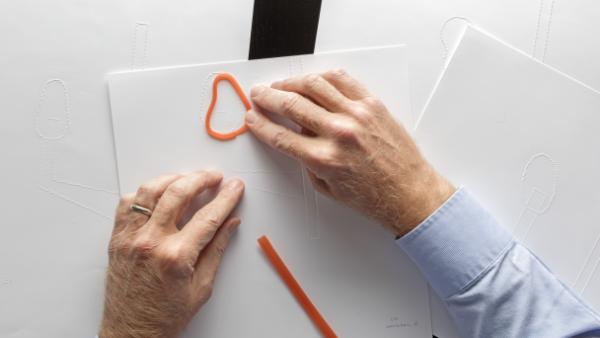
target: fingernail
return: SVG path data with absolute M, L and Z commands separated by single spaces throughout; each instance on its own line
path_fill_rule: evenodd
M 234 191 L 242 189 L 244 187 L 244 183 L 239 179 L 231 179 L 233 180 L 229 181 L 227 188 L 230 190 Z
M 252 109 L 251 109 L 247 111 L 245 115 L 245 120 L 247 124 L 252 124 L 257 121 L 257 116 L 256 112 Z
M 283 82 L 284 81 L 276 81 L 272 83 L 271 86 L 273 88 L 278 88 L 282 86 Z
M 255 97 L 259 95 L 266 90 L 266 86 L 264 85 L 256 85 L 252 87 L 250 92 L 251 96 L 251 97 Z

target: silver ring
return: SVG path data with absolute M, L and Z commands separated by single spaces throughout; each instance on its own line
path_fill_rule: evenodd
M 149 209 L 145 207 L 141 206 L 137 204 L 132 204 L 130 207 L 131 211 L 143 214 L 144 215 L 150 217 L 152 214 L 152 210 Z

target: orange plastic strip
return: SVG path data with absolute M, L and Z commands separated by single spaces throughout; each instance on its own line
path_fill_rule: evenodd
M 218 85 L 220 81 L 227 81 L 229 82 L 244 105 L 247 111 L 251 109 L 251 105 L 238 82 L 237 81 L 234 76 L 228 73 L 218 73 L 213 80 L 212 93 L 212 98 L 205 117 L 205 127 L 208 134 L 213 138 L 224 141 L 233 139 L 247 131 L 247 126 L 244 122 L 243 126 L 236 130 L 227 133 L 223 133 L 213 130 L 211 124 L 211 117 L 217 101 L 218 95 Z
M 300 304 L 309 317 L 317 327 L 323 336 L 327 338 L 337 338 L 337 336 L 333 330 L 325 320 L 318 310 L 308 297 L 276 251 L 267 237 L 263 235 L 258 240 L 259 244 L 272 264 L 291 292 Z

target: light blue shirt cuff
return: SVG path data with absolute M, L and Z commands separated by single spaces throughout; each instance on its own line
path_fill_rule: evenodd
M 513 237 L 507 229 L 498 223 L 488 211 L 464 188 L 460 188 L 437 210 L 412 231 L 395 241 L 416 264 L 434 289 L 443 298 L 447 298 L 468 287 L 487 271 L 514 243 Z

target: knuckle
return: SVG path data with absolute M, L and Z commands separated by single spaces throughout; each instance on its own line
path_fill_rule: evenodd
M 333 132 L 336 138 L 344 142 L 355 142 L 359 140 L 360 130 L 360 125 L 356 122 L 352 120 L 348 119 L 338 119 L 333 125 Z
M 219 259 L 223 257 L 225 253 L 226 249 L 226 244 L 224 243 L 218 242 L 220 243 L 215 243 L 215 254 Z
M 219 175 L 219 172 L 213 171 L 212 172 L 210 171 L 203 170 L 195 173 L 196 179 L 203 180 L 205 180 L 211 178 L 212 176 Z
M 285 97 L 282 102 L 282 112 L 287 115 L 293 113 L 300 99 L 300 95 L 295 93 L 290 93 L 285 96 Z
M 208 213 L 204 218 L 204 221 L 206 225 L 212 229 L 218 228 L 221 224 L 221 218 L 215 213 L 217 212 L 210 212 L 212 213 Z
M 155 186 L 150 183 L 144 183 L 138 188 L 137 195 L 140 196 L 145 196 L 154 197 L 158 195 L 159 194 L 158 190 Z
M 373 117 L 373 113 L 371 109 L 368 107 L 364 105 L 356 105 L 352 110 L 352 114 L 359 122 L 364 123 L 369 123 L 371 122 Z
M 322 79 L 318 74 L 310 74 L 305 76 L 304 81 L 304 85 L 307 90 L 312 91 L 318 89 Z
M 164 272 L 180 277 L 184 277 L 189 276 L 193 273 L 193 269 L 192 264 L 188 261 L 188 257 L 185 248 L 181 245 L 175 245 L 161 251 L 158 255 L 158 259 L 161 267 Z
M 346 70 L 342 68 L 338 68 L 330 71 L 330 73 L 333 77 L 338 78 L 342 78 L 347 76 L 348 74 Z
M 375 110 L 380 110 L 385 109 L 385 107 L 380 99 L 377 98 L 372 96 L 368 96 L 363 99 L 362 100 L 362 101 L 366 106 L 371 108 Z
M 323 146 L 321 147 L 317 147 L 313 148 L 310 152 L 309 158 L 306 160 L 312 165 L 318 167 L 329 167 L 334 165 L 336 156 L 336 152 L 334 146 Z
M 167 188 L 167 192 L 169 196 L 179 199 L 185 199 L 187 195 L 187 190 L 185 185 L 181 181 L 176 183 L 172 184 Z
M 157 245 L 157 242 L 149 236 L 142 236 L 132 241 L 131 246 L 126 249 L 132 252 L 137 256 L 144 258 L 150 257 L 154 249 Z
M 286 136 L 284 131 L 280 130 L 279 130 L 274 133 L 273 134 L 271 140 L 272 145 L 276 148 L 286 150 L 287 148 Z
M 179 264 L 180 260 L 182 259 L 180 251 L 178 248 L 171 248 L 163 250 L 158 255 L 158 258 L 161 262 L 163 266 L 164 267 L 170 270 L 171 269 Z
M 202 294 L 201 301 L 204 302 L 208 301 L 208 299 L 212 296 L 213 290 L 213 279 L 209 277 L 203 277 L 199 282 L 199 288 L 202 292 L 200 293 Z

